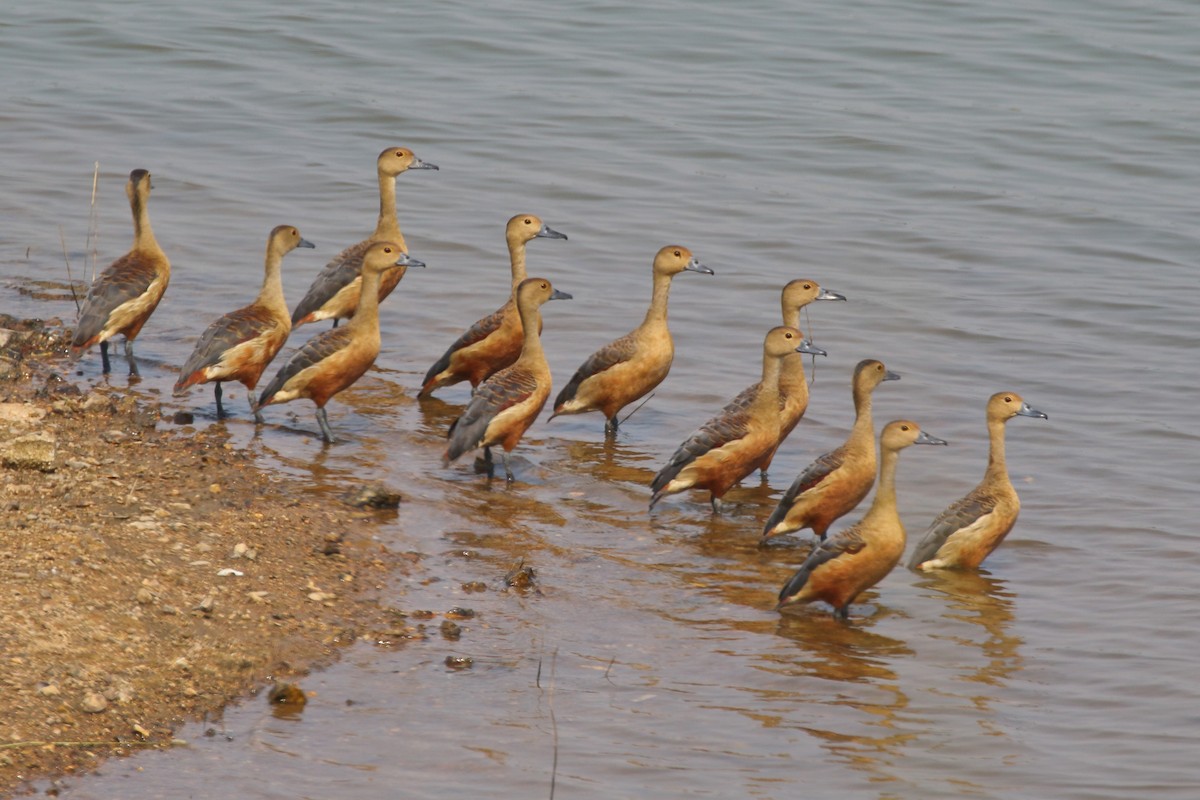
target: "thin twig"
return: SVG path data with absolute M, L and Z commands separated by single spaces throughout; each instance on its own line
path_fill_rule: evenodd
M 97 160 L 94 164 L 94 169 L 90 211 L 89 216 L 88 249 L 92 262 L 92 283 L 95 281 L 98 256 L 98 228 L 96 214 L 96 199 L 98 188 L 98 177 L 100 165 Z
M 62 245 L 64 258 L 67 270 L 69 285 L 76 307 L 78 316 L 80 310 L 80 303 L 78 298 L 76 292 L 67 250 L 63 228 L 59 224 L 60 240 Z
M 641 408 L 651 399 L 652 399 L 655 393 L 651 393 L 640 403 L 621 420 L 620 421 L 618 427 L 628 421 L 629 418 Z
M 604 675 L 605 679 L 611 684 L 615 686 L 616 684 L 612 681 L 610 677 L 610 673 L 612 668 L 615 663 L 615 655 L 610 660 L 610 661 L 606 668 Z
M 554 678 L 556 669 L 557 647 L 552 655 L 551 664 L 551 675 L 547 698 L 547 705 L 552 726 L 553 748 L 553 756 L 549 798 L 553 800 L 555 794 L 559 749 L 559 740 L 555 713 L 553 708 L 554 684 Z

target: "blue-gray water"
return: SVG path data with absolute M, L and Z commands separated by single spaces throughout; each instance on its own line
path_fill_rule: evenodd
M 285 261 L 285 287 L 293 304 L 328 257 L 371 231 L 376 213 L 374 156 L 396 143 L 443 168 L 399 177 L 399 215 L 411 252 L 430 266 L 410 272 L 383 310 L 384 346 L 376 372 L 329 406 L 344 443 L 322 449 L 309 403 L 270 408 L 259 439 L 243 413 L 227 425 L 263 464 L 332 487 L 374 476 L 404 488 L 400 517 L 377 530 L 386 546 L 425 554 L 418 571 L 389 590 L 401 609 L 475 608 L 461 642 L 433 639 L 392 650 L 362 645 L 304 686 L 318 692 L 300 720 L 277 720 L 256 700 L 227 714 L 228 740 L 185 728 L 191 748 L 114 762 L 63 791 L 73 798 L 548 796 L 557 735 L 557 797 L 1195 797 L 1197 784 L 1196 481 L 1197 216 L 1200 156 L 1200 12 L 1191 2 L 711 2 L 434 4 L 48 1 L 6 9 L 0 23 L 0 251 L 6 312 L 72 318 L 72 303 L 36 301 L 17 291 L 40 279 L 65 280 L 60 230 L 78 278 L 87 260 L 92 164 L 101 163 L 96 226 L 101 267 L 129 246 L 123 183 L 134 166 L 154 172 L 151 220 L 175 270 L 167 297 L 138 340 L 146 378 L 137 388 L 212 420 L 210 390 L 170 400 L 174 372 L 207 322 L 255 295 L 267 231 L 288 222 L 319 246 Z M 1009 467 L 1024 503 L 1019 525 L 981 575 L 931 579 L 896 570 L 847 627 L 819 610 L 783 619 L 769 608 L 791 566 L 786 549 L 756 550 L 760 524 L 797 470 L 842 440 L 851 418 L 847 376 L 860 358 L 878 357 L 904 378 L 876 392 L 876 420 L 910 416 L 952 447 L 911 449 L 901 458 L 900 507 L 911 537 L 981 476 L 986 456 L 982 403 L 993 390 L 1015 389 L 1050 418 L 1009 424 Z M 606 448 L 598 415 L 538 421 L 519 448 L 518 483 L 488 485 L 465 466 L 440 467 L 441 435 L 468 393 L 457 387 L 423 408 L 414 399 L 422 374 L 463 327 L 501 304 L 509 286 L 502 225 L 516 212 L 535 212 L 571 239 L 530 244 L 529 267 L 576 298 L 545 307 L 545 346 L 559 386 L 594 348 L 637 324 L 649 295 L 649 260 L 661 244 L 686 243 L 717 275 L 681 275 L 671 294 L 677 361 L 669 379 Z M 757 375 L 762 332 L 778 321 L 778 288 L 794 277 L 811 277 L 851 299 L 812 308 L 804 327 L 830 354 L 816 365 L 809 414 L 778 455 L 767 488 L 751 480 L 726 517 L 711 519 L 703 497 L 676 496 L 647 516 L 648 478 L 692 430 Z M 500 576 L 521 557 L 539 572 L 541 597 L 502 591 Z M 447 671 L 446 655 L 473 656 L 473 670 Z M 99 379 L 95 353 L 84 361 L 85 380 Z M 486 581 L 489 592 L 464 594 L 466 581 Z

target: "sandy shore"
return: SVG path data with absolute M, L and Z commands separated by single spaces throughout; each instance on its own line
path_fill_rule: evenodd
M 311 492 L 298 481 L 260 471 L 246 454 L 229 446 L 219 425 L 201 431 L 162 418 L 157 405 L 119 389 L 82 391 L 69 382 L 60 327 L 0 317 L 0 585 L 0 797 L 16 791 L 25 781 L 84 770 L 112 755 L 177 744 L 173 732 L 182 722 L 218 713 L 227 703 L 274 681 L 291 679 L 335 657 L 339 649 L 361 637 L 396 641 L 418 633 L 407 626 L 403 615 L 378 603 L 375 589 L 408 561 L 369 542 L 375 514 Z

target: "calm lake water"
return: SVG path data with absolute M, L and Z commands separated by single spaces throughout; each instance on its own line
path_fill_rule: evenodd
M 63 240 L 77 278 L 86 271 L 93 163 L 100 162 L 94 241 L 101 267 L 126 250 L 131 235 L 122 185 L 134 166 L 154 172 L 153 226 L 175 269 L 165 301 L 137 341 L 145 379 L 134 388 L 214 424 L 210 388 L 170 400 L 175 373 L 208 321 L 256 294 L 267 231 L 289 222 L 319 247 L 285 260 L 285 289 L 294 304 L 329 257 L 371 231 L 377 210 L 373 159 L 385 145 L 404 144 L 442 169 L 399 177 L 399 215 L 411 252 L 429 268 L 411 271 L 383 309 L 384 347 L 375 372 L 329 405 L 339 444 L 322 448 L 310 403 L 272 407 L 257 438 L 240 387 L 227 389 L 231 432 L 270 469 L 305 477 L 321 492 L 376 477 L 403 489 L 407 502 L 376 534 L 386 546 L 423 555 L 415 572 L 388 588 L 391 603 L 406 610 L 475 609 L 460 642 L 435 638 L 388 650 L 363 643 L 303 686 L 317 693 L 300 719 L 277 719 L 256 699 L 228 712 L 219 738 L 189 726 L 190 748 L 113 762 L 62 791 L 68 798 L 549 796 L 557 742 L 556 797 L 1196 798 L 1200 781 L 1196 509 L 1200 131 L 1200 11 L 1189 2 L 844 2 L 442 3 L 189 3 L 45 0 L 8 9 L 0 20 L 1 250 L 4 312 L 73 319 L 73 303 L 27 295 L 42 280 L 65 281 Z M 910 416 L 952 446 L 910 449 L 901 459 L 898 502 L 911 538 L 981 477 L 987 455 L 982 406 L 992 392 L 1011 388 L 1049 416 L 1008 425 L 1009 466 L 1024 503 L 1019 525 L 980 574 L 928 578 L 896 570 L 840 625 L 823 608 L 781 618 L 770 606 L 795 563 L 797 547 L 756 548 L 762 522 L 798 470 L 842 440 L 852 419 L 848 376 L 868 356 L 904 376 L 876 392 L 876 422 Z M 671 293 L 676 366 L 656 395 L 606 444 L 598 414 L 537 422 L 521 446 L 513 486 L 440 465 L 443 432 L 469 396 L 458 386 L 421 405 L 414 398 L 425 370 L 464 327 L 501 304 L 509 288 L 503 223 L 519 212 L 535 212 L 570 240 L 532 242 L 528 267 L 576 298 L 545 307 L 545 346 L 559 387 L 593 349 L 636 325 L 649 298 L 649 261 L 662 244 L 687 244 L 717 275 L 681 275 Z M 672 496 L 647 515 L 648 480 L 690 432 L 758 374 L 762 333 L 777 322 L 779 287 L 803 276 L 850 297 L 811 308 L 804 328 L 830 355 L 815 365 L 809 414 L 777 456 L 769 481 L 730 492 L 731 512 L 713 519 L 703 496 Z M 504 591 L 502 576 L 521 559 L 537 571 L 541 594 Z M 83 380 L 100 380 L 95 353 L 82 362 Z M 446 656 L 473 657 L 473 669 L 448 670 Z M 293 346 L 325 325 L 300 328 Z

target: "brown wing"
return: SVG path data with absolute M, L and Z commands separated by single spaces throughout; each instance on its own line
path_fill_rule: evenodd
M 778 595 L 781 603 L 799 593 L 815 570 L 821 566 L 839 557 L 860 552 L 867 546 L 866 542 L 855 528 L 848 528 L 829 538 L 813 549 L 800 568 L 785 584 Z
M 986 492 L 981 487 L 977 487 L 964 497 L 952 504 L 935 518 L 917 546 L 910 560 L 910 566 L 915 566 L 933 558 L 939 550 L 953 534 L 972 525 L 995 509 L 998 500 Z
M 264 389 L 260 396 L 260 404 L 266 404 L 290 379 L 303 370 L 328 358 L 351 344 L 352 336 L 349 326 L 324 331 L 311 339 L 292 355 L 276 376 Z
M 732 402 L 723 408 L 721 412 L 709 420 L 677 449 L 666 466 L 657 474 L 651 485 L 652 491 L 657 492 L 664 487 L 680 473 L 686 466 L 701 456 L 745 436 L 749 430 L 749 416 L 747 408 L 739 408 Z
M 120 258 L 103 271 L 93 284 L 82 307 L 79 321 L 72 340 L 73 347 L 84 347 L 104 329 L 113 311 L 122 305 L 144 294 L 158 276 L 153 263 L 140 257 L 138 253 L 132 252 Z
M 578 369 L 566 386 L 561 390 L 554 403 L 554 407 L 556 411 L 565 403 L 574 398 L 580 385 L 586 380 L 619 364 L 630 360 L 636 353 L 636 344 L 633 334 L 629 333 L 611 342 L 593 353 Z
M 292 320 L 294 325 L 300 320 L 319 309 L 340 291 L 360 276 L 365 253 L 371 244 L 371 240 L 364 241 L 347 248 L 340 253 L 324 267 L 293 311 Z
M 205 330 L 191 355 L 182 367 L 176 388 L 180 387 L 197 372 L 218 363 L 227 351 L 238 345 L 256 338 L 274 325 L 275 321 L 263 307 L 256 305 L 251 305 L 225 315 L 214 322 Z
M 780 500 L 765 526 L 763 531 L 769 531 L 785 519 L 788 512 L 802 494 L 818 485 L 845 462 L 846 452 L 844 447 L 840 447 L 819 457 L 796 478 Z
M 499 372 L 477 387 L 465 411 L 450 427 L 447 458 L 452 461 L 480 444 L 489 425 L 501 412 L 528 399 L 538 388 L 537 376 L 517 364 Z
M 427 372 L 423 381 L 423 391 L 425 391 L 432 381 L 449 367 L 452 357 L 456 352 L 479 342 L 486 338 L 500 328 L 508 303 L 495 312 L 479 320 L 461 334 L 434 365 Z

